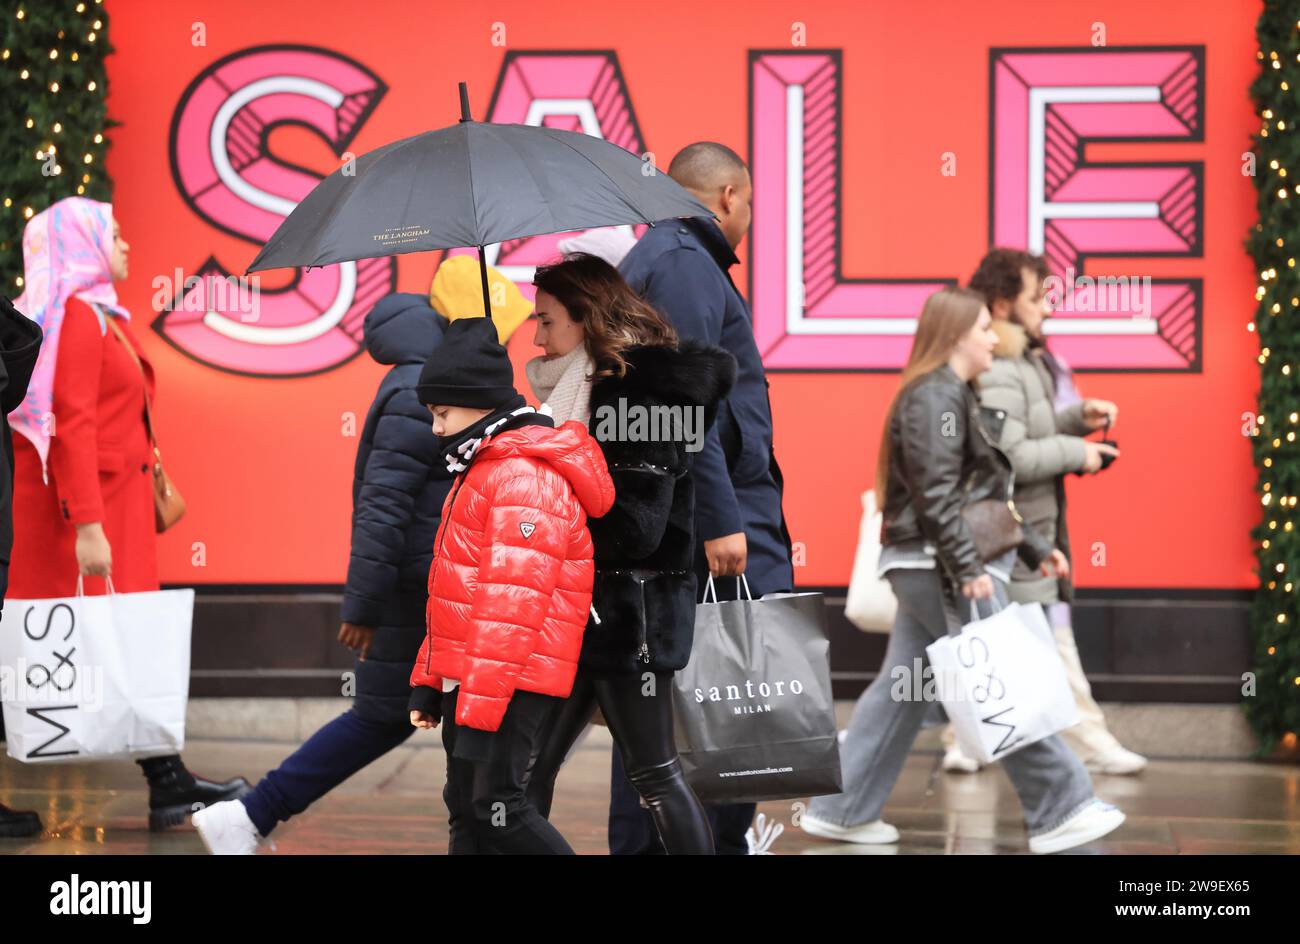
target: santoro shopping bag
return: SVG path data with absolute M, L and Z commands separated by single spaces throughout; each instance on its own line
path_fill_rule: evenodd
M 704 602 L 697 607 L 694 645 L 688 666 L 675 676 L 674 709 L 677 743 L 686 777 L 699 797 L 708 802 L 743 802 L 834 794 L 842 787 L 825 626 L 824 598 L 821 594 L 803 593 L 723 602 Z

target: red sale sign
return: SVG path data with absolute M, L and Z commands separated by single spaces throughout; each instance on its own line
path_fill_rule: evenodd
M 1251 467 L 1240 415 L 1253 407 L 1252 272 L 1242 248 L 1254 196 L 1243 164 L 1252 120 L 1246 89 L 1255 67 L 1250 36 L 1256 10 L 1200 0 L 1172 12 L 1150 5 L 1102 2 L 1081 22 L 1064 4 L 948 3 L 849 10 L 816 0 L 793 22 L 782 4 L 747 5 L 744 16 L 673 1 L 648 10 L 554 8 L 510 2 L 489 13 L 395 1 L 358 13 L 340 0 L 273 5 L 113 3 L 112 114 L 116 211 L 137 256 L 122 297 L 155 327 L 161 433 L 192 512 L 163 542 L 164 580 L 189 583 L 338 583 L 346 567 L 351 465 L 358 427 L 382 370 L 363 355 L 362 320 L 375 301 L 390 290 L 426 291 L 434 254 L 376 259 L 262 277 L 252 306 L 235 282 L 262 243 L 319 179 L 362 152 L 456 119 L 455 82 L 467 79 L 477 119 L 563 128 L 603 137 L 663 168 L 691 140 L 716 139 L 741 152 L 753 170 L 755 216 L 736 279 L 752 305 L 754 331 L 768 371 L 800 584 L 845 584 L 851 562 L 861 490 L 869 486 L 882 417 L 927 295 L 966 278 L 989 245 L 1022 247 L 1047 257 L 1057 315 L 1047 325 L 1050 347 L 1077 370 L 1084 393 L 1118 401 L 1124 457 L 1106 475 L 1070 484 L 1078 582 L 1086 586 L 1250 586 Z M 556 233 L 488 247 L 488 259 L 530 295 L 533 267 L 556 257 Z M 510 343 L 517 366 L 534 354 L 528 325 Z

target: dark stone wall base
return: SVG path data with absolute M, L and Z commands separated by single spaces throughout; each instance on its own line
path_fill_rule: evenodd
M 1242 674 L 1248 670 L 1251 650 L 1247 618 L 1251 592 L 1236 590 L 1095 589 L 1080 591 L 1074 610 L 1075 634 L 1083 663 L 1098 701 L 1127 702 L 1229 703 L 1241 700 Z M 353 668 L 353 655 L 337 642 L 340 587 L 202 587 L 198 589 L 193 636 L 191 695 L 198 697 L 306 697 L 339 695 L 345 673 Z M 825 593 L 835 697 L 854 699 L 877 674 L 889 637 L 858 632 L 843 616 L 844 587 L 806 588 Z

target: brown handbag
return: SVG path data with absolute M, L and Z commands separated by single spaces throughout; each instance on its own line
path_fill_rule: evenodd
M 967 524 L 982 562 L 987 563 L 998 559 L 1025 541 L 1024 520 L 1016 508 L 1013 500 L 1009 496 L 1005 499 L 989 498 L 967 504 L 961 512 Z M 991 450 L 997 451 L 997 446 L 988 435 L 976 411 L 972 411 L 971 420 Z M 966 484 L 965 492 L 968 496 L 974 484 L 974 472 Z
M 1010 499 L 1002 500 L 990 498 L 971 503 L 963 508 L 961 513 L 970 531 L 981 560 L 986 563 L 997 559 L 1024 542 L 1023 519 Z
M 186 512 L 186 502 L 164 470 L 154 430 L 148 387 L 143 364 L 116 322 L 115 318 L 95 306 L 141 373 L 145 392 L 145 416 L 147 433 L 154 457 L 153 468 L 153 483 L 156 533 L 162 533 L 177 523 Z

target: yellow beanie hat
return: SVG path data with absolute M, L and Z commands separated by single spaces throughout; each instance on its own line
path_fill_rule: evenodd
M 473 317 L 483 317 L 483 295 L 479 261 L 472 255 L 447 256 L 437 269 L 431 285 L 429 296 L 432 307 L 450 321 Z M 533 303 L 524 297 L 517 285 L 493 267 L 487 266 L 488 286 L 493 321 L 501 343 L 505 344 L 513 332 L 533 311 Z

